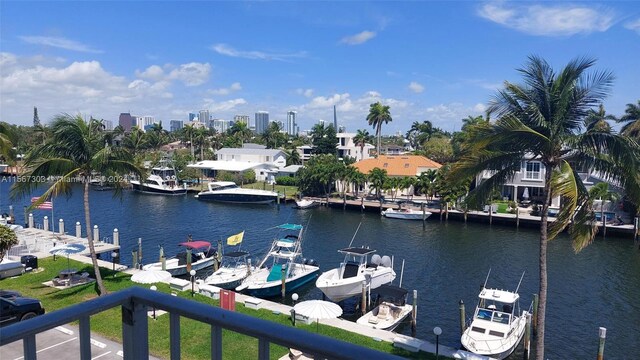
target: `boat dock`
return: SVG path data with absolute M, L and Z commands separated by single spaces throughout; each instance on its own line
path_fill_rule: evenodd
M 473 211 L 447 210 L 433 207 L 434 202 L 430 202 L 422 199 L 407 200 L 399 197 L 396 201 L 404 201 L 403 208 L 412 209 L 418 211 L 422 210 L 422 203 L 425 203 L 424 210 L 432 213 L 432 216 L 427 217 L 426 221 L 446 221 L 450 220 L 457 221 L 497 224 L 519 227 L 539 228 L 541 220 L 540 216 L 536 216 L 530 215 L 531 208 L 519 207 L 517 214 L 482 211 Z M 304 198 L 318 202 L 323 206 L 353 210 L 365 212 L 371 212 L 380 213 L 386 209 L 397 208 L 399 204 L 392 202 L 382 202 L 375 200 L 366 200 L 362 198 L 355 200 L 345 200 L 337 198 L 329 198 L 327 203 L 327 198 L 309 197 Z M 634 238 L 634 234 L 640 230 L 637 225 L 631 224 L 616 225 L 606 224 L 606 234 L 613 236 Z M 598 220 L 599 234 L 602 234 L 604 224 Z M 549 222 L 555 221 L 555 217 L 549 217 Z

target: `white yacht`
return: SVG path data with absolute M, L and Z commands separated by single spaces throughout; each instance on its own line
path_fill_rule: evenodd
M 382 285 L 376 290 L 377 294 L 375 303 L 376 305 L 372 310 L 361 317 L 356 321 L 358 324 L 377 329 L 392 331 L 405 319 L 408 317 L 412 310 L 412 305 L 407 303 L 407 297 L 408 291 L 400 287 L 391 285 Z
M 275 239 L 265 257 L 254 272 L 250 275 L 235 290 L 239 292 L 243 291 L 252 296 L 264 298 L 277 296 L 281 294 L 284 279 L 285 292 L 290 292 L 311 281 L 317 276 L 319 269 L 314 260 L 306 260 L 302 258 L 302 238 L 303 226 L 296 224 L 281 224 L 277 228 L 289 233 Z
M 355 296 L 360 295 L 362 291 L 363 282 L 366 282 L 367 289 L 375 289 L 384 284 L 390 283 L 396 278 L 396 274 L 393 268 L 391 259 L 387 256 L 380 257 L 377 253 L 371 257 L 371 262 L 368 262 L 368 257 L 377 250 L 361 247 L 351 247 L 339 250 L 339 252 L 345 255 L 344 261 L 338 267 L 322 273 L 316 282 L 316 286 L 332 301 L 337 302 Z
M 423 212 L 420 210 L 416 210 L 405 208 L 399 207 L 401 208 L 395 209 L 391 208 L 381 212 L 383 216 L 389 218 L 411 220 L 422 220 L 424 214 L 424 220 L 433 214 L 428 211 Z
M 479 295 L 479 302 L 476 308 L 470 325 L 466 328 L 461 337 L 461 344 L 468 350 L 476 354 L 498 359 L 503 359 L 509 356 L 515 349 L 521 340 L 525 330 L 526 318 L 530 311 L 519 309 L 519 302 L 518 287 L 515 292 L 504 290 L 486 288 L 486 281 Z
M 196 196 L 199 200 L 225 202 L 234 203 L 245 203 L 264 204 L 276 201 L 278 195 L 276 192 L 263 190 L 242 188 L 238 187 L 236 183 L 228 181 L 215 181 L 208 184 L 208 190 L 200 192 Z
M 307 209 L 315 207 L 320 205 L 320 203 L 314 200 L 302 199 L 298 200 L 295 200 L 296 204 L 296 207 L 299 209 Z
M 166 195 L 184 195 L 188 192 L 186 186 L 181 185 L 177 176 L 176 171 L 170 164 L 168 160 L 162 160 L 157 167 L 153 167 L 149 176 L 144 180 L 134 180 L 130 182 L 134 190 L 144 193 Z
M 244 279 L 257 269 L 256 267 L 251 265 L 250 259 L 248 259 L 249 253 L 244 251 L 235 251 L 222 254 L 222 264 L 220 268 L 215 271 L 204 280 L 205 284 L 215 286 L 226 289 L 234 289 L 241 284 Z

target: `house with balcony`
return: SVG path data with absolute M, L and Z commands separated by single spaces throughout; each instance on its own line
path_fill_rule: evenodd
M 243 173 L 250 170 L 255 172 L 257 181 L 264 181 L 270 183 L 274 182 L 277 175 L 280 171 L 286 167 L 286 155 L 284 151 L 275 149 L 267 149 L 263 146 L 251 144 L 245 144 L 244 148 L 222 148 L 215 152 L 217 160 L 204 160 L 187 166 L 202 170 L 204 176 L 210 178 L 216 178 L 219 171 L 225 171 L 235 173 Z
M 337 146 L 338 158 L 342 159 L 349 157 L 359 160 L 363 160 L 372 158 L 372 150 L 375 150 L 375 146 L 366 143 L 362 148 L 354 142 L 353 138 L 356 136 L 356 133 L 336 133 L 338 140 Z M 313 146 L 305 145 L 296 147 L 302 161 L 305 162 L 309 160 L 313 155 Z

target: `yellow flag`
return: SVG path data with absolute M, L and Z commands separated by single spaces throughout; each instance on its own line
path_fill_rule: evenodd
M 244 231 L 240 233 L 229 237 L 227 240 L 227 244 L 230 245 L 236 245 L 242 242 L 244 234 Z

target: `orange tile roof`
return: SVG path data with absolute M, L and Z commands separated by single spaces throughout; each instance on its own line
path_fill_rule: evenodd
M 367 174 L 376 167 L 387 171 L 387 176 L 417 176 L 421 172 L 431 169 L 439 169 L 442 165 L 423 156 L 413 155 L 395 155 L 393 156 L 385 155 L 378 156 L 380 157 L 362 160 L 353 165 L 362 173 Z

